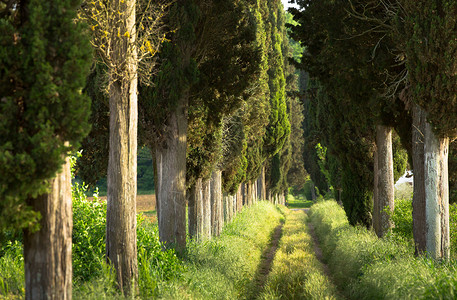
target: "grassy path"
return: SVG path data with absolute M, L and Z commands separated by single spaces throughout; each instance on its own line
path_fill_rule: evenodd
M 316 256 L 315 248 L 315 244 L 306 224 L 307 216 L 305 210 L 286 210 L 286 219 L 283 229 L 283 233 L 274 259 L 272 268 L 267 279 L 264 290 L 257 298 L 264 299 L 340 299 L 335 287 L 326 274 L 325 268 Z

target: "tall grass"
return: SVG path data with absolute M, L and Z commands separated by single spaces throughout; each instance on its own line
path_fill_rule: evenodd
M 313 242 L 306 229 L 305 223 L 307 217 L 304 211 L 287 211 L 285 224 L 283 228 L 283 235 L 274 259 L 273 266 L 268 278 L 265 290 L 261 296 L 262 299 L 336 299 L 336 289 L 325 275 L 321 264 L 314 255 Z
M 259 202 L 251 207 L 245 208 L 235 218 L 231 223 L 225 226 L 221 236 L 200 244 L 192 241 L 188 245 L 187 252 L 185 256 L 185 264 L 187 271 L 183 273 L 182 277 L 163 286 L 159 296 L 168 299 L 244 299 L 254 287 L 252 282 L 261 258 L 262 253 L 269 243 L 270 235 L 273 230 L 280 222 L 282 215 L 275 206 L 267 202 Z
M 351 227 L 345 219 L 343 210 L 334 200 L 316 204 L 311 209 L 311 220 L 315 226 L 320 240 L 324 243 L 327 249 L 325 254 L 335 282 L 349 299 L 455 299 L 457 283 L 455 262 L 445 263 L 437 263 L 424 257 L 414 257 L 411 245 L 406 239 L 396 239 L 395 235 L 379 240 L 374 233 L 362 228 Z

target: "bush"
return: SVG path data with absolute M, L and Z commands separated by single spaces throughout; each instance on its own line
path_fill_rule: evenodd
M 86 186 L 75 183 L 73 187 L 73 217 L 74 221 L 73 236 L 73 263 L 74 281 L 76 286 L 75 297 L 96 297 L 100 294 L 100 290 L 108 287 L 110 283 L 115 284 L 110 275 L 105 262 L 106 224 L 106 202 L 99 200 L 96 192 L 93 200 L 88 200 L 86 196 Z M 180 276 L 183 270 L 182 264 L 175 254 L 173 250 L 162 251 L 162 246 L 159 241 L 158 226 L 147 221 L 141 214 L 137 216 L 137 237 L 139 281 L 140 296 L 147 298 L 156 296 L 158 291 L 157 287 L 161 282 L 170 280 Z M 112 297 L 112 293 L 116 290 L 114 285 L 105 291 L 105 296 Z
M 73 271 L 74 281 L 88 281 L 102 274 L 102 264 L 106 261 L 105 256 L 106 228 L 106 202 L 98 200 L 98 196 L 95 192 L 93 201 L 87 199 L 86 194 L 86 186 L 75 183 L 72 188 L 73 200 L 73 229 L 72 240 L 73 244 L 72 249 Z
M 22 251 L 23 248 L 21 243 L 18 241 L 13 242 L 9 241 L 0 249 L 3 254 L 0 258 L 0 299 L 2 295 L 9 299 L 22 298 L 25 292 L 24 275 L 24 263 Z
M 392 230 L 393 233 L 409 241 L 413 240 L 413 231 L 412 208 L 412 201 L 408 199 L 395 199 L 395 206 L 394 211 L 391 217 L 394 224 L 394 228 Z

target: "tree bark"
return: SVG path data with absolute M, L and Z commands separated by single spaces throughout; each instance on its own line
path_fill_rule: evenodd
M 252 200 L 253 202 L 252 195 L 252 185 L 251 181 L 250 181 L 246 183 L 247 189 L 247 205 L 250 206 L 252 205 Z
M 40 229 L 36 232 L 24 231 L 24 247 L 25 287 L 26 299 L 57 299 L 72 299 L 72 230 L 73 226 L 72 215 L 72 202 L 70 163 L 67 157 L 62 171 L 57 174 L 55 178 L 50 181 L 51 187 L 50 192 L 28 200 L 28 204 L 41 214 Z
M 175 110 L 170 113 L 168 118 L 166 140 L 164 144 L 156 146 L 156 157 L 158 168 L 157 172 L 158 182 L 157 192 L 160 211 L 158 222 L 159 226 L 159 237 L 161 242 L 165 243 L 166 247 L 175 246 L 178 252 L 184 250 L 186 245 L 186 226 L 185 222 L 186 204 L 186 156 L 187 124 L 187 112 L 186 108 L 185 101 L 181 101 L 181 105 Z M 187 99 L 187 95 L 183 96 Z
M 258 181 L 256 180 L 254 182 L 253 180 L 254 189 L 253 187 L 254 198 L 253 196 L 254 202 L 255 203 L 259 202 L 258 201 Z
M 202 240 L 207 240 L 211 238 L 211 185 L 211 181 L 212 180 L 208 179 L 202 182 L 202 204 L 203 210 L 202 208 L 203 214 L 202 224 L 203 231 L 202 236 Z
M 316 201 L 317 198 L 316 193 L 314 182 L 311 182 L 311 189 L 312 201 Z
M 246 185 L 245 183 L 241 183 L 241 188 L 242 202 L 242 206 L 246 206 L 247 204 L 247 196 L 246 191 L 247 193 Z
M 379 172 L 379 168 L 378 161 L 379 163 L 377 145 L 375 145 L 374 158 L 373 166 L 374 172 L 374 184 L 373 189 L 374 187 L 373 194 L 373 208 L 372 223 L 373 229 L 374 229 L 376 233 L 380 232 L 380 221 L 379 206 L 380 208 L 379 201 L 378 182 L 379 178 L 378 176 Z
M 106 257 L 116 270 L 118 284 L 121 291 L 127 293 L 135 289 L 130 285 L 137 282 L 138 272 L 137 259 L 136 210 L 137 174 L 137 125 L 138 119 L 137 96 L 137 59 L 136 48 L 134 47 L 136 34 L 135 29 L 136 18 L 135 13 L 135 1 L 131 0 L 125 1 L 115 0 L 112 7 L 120 11 L 118 23 L 122 32 L 130 32 L 129 38 L 123 36 L 116 38 L 113 33 L 112 57 L 113 63 L 117 69 L 110 72 L 110 97 L 109 101 L 110 113 L 110 139 L 108 171 L 106 246 Z
M 223 218 L 222 195 L 222 176 L 221 178 L 222 173 L 219 169 L 212 172 L 211 197 L 211 205 L 212 209 L 211 214 L 212 236 L 219 236 L 222 231 L 223 223 Z
M 448 175 L 448 160 L 449 138 L 438 138 L 434 133 L 430 124 L 426 121 L 425 130 L 425 145 L 424 149 L 425 159 L 425 186 L 426 208 L 426 248 L 427 252 L 432 258 L 448 260 L 450 255 L 449 218 L 449 198 Z
M 237 191 L 236 198 L 236 208 L 237 212 L 240 212 L 242 210 L 243 204 L 243 197 L 242 188 L 242 184 L 240 184 Z
M 412 141 L 412 149 L 413 171 L 414 178 L 413 183 L 413 199 L 412 203 L 413 211 L 412 213 L 413 217 L 413 233 L 415 245 L 415 254 L 417 255 L 425 253 L 426 249 L 426 222 L 425 179 L 425 159 L 424 155 L 425 125 L 426 121 L 425 112 L 417 105 L 415 103 L 412 110 L 413 114 Z
M 266 186 L 265 181 L 265 166 L 263 166 L 261 171 L 259 183 L 259 196 L 260 200 L 267 200 Z
M 194 239 L 201 240 L 203 233 L 203 210 L 202 187 L 202 180 L 200 177 L 190 189 L 188 196 L 188 218 L 189 236 Z
M 392 129 L 393 128 L 381 125 L 377 125 L 376 132 L 377 136 L 376 139 L 377 149 L 375 157 L 377 159 L 377 163 L 375 163 L 376 170 L 375 177 L 375 183 L 377 183 L 377 187 L 375 187 L 375 198 L 373 218 L 378 219 L 372 223 L 376 226 L 375 231 L 379 237 L 383 236 L 392 228 L 393 224 L 389 215 L 385 210 L 386 208 L 393 214 L 394 206 L 394 186 L 393 163 L 392 140 Z
M 223 218 L 224 224 L 228 223 L 229 221 L 230 216 L 229 199 L 230 196 L 228 195 L 224 195 L 222 196 L 223 202 Z

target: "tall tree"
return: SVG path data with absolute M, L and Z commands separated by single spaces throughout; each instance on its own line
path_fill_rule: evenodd
M 138 275 L 136 237 L 137 145 L 138 111 L 138 78 L 147 83 L 154 67 L 152 58 L 157 51 L 160 41 L 160 17 L 165 5 L 147 3 L 140 1 L 138 6 L 136 0 L 117 0 L 108 2 L 102 1 L 86 1 L 81 10 L 81 17 L 89 23 L 93 32 L 92 37 L 92 44 L 96 50 L 97 56 L 106 67 L 107 85 L 106 89 L 109 100 L 109 137 L 108 174 L 108 192 L 106 242 L 107 261 L 115 267 L 117 275 L 117 281 L 121 290 L 127 293 L 136 289 L 131 285 L 135 283 Z M 137 11 L 141 12 L 141 17 L 137 19 Z
M 30 0 L 26 1 L 10 1 L 0 3 L 0 43 L 2 50 L 0 54 L 0 98 L 0 168 L 1 228 L 10 227 L 24 230 L 24 257 L 26 288 L 26 299 L 71 299 L 72 274 L 71 255 L 71 241 L 72 223 L 70 171 L 67 156 L 69 151 L 74 151 L 81 139 L 87 134 L 89 127 L 87 120 L 90 102 L 81 92 L 91 62 L 91 54 L 86 28 L 80 23 L 75 21 L 79 1 L 59 1 L 45 2 Z
M 430 256 L 439 259 L 449 259 L 449 218 L 448 153 L 449 137 L 455 137 L 457 125 L 453 116 L 457 109 L 455 98 L 457 88 L 456 79 L 456 66 L 454 56 L 457 47 L 455 43 L 457 23 L 456 17 L 457 5 L 454 1 L 436 1 L 418 2 L 405 0 L 400 2 L 405 12 L 405 40 L 408 41 L 406 49 L 407 65 L 411 87 L 412 99 L 424 112 L 426 119 L 424 136 L 425 196 L 426 236 L 426 250 Z

